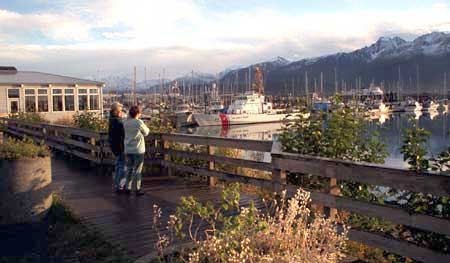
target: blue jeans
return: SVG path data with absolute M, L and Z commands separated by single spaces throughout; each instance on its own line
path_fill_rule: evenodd
M 122 152 L 122 154 L 117 155 L 115 161 L 115 168 L 114 185 L 116 190 L 120 189 L 120 184 L 125 175 L 125 156 Z
M 144 161 L 144 154 L 128 154 L 126 155 L 127 161 L 127 169 L 126 186 L 125 184 L 126 189 L 131 190 L 132 190 L 132 183 L 136 183 L 136 191 L 139 191 L 141 187 L 142 174 L 142 170 Z

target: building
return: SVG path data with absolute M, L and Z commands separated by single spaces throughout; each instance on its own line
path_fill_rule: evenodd
M 23 112 L 38 112 L 51 121 L 72 118 L 74 113 L 83 111 L 103 113 L 103 108 L 102 90 L 104 83 L 100 82 L 63 76 L 52 74 L 29 71 L 19 71 L 13 67 L 0 67 L 0 116 L 6 116 L 12 113 Z

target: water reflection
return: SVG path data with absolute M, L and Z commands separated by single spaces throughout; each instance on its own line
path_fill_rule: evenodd
M 431 155 L 438 153 L 450 146 L 449 131 L 450 114 L 440 114 L 437 112 L 424 112 L 418 111 L 416 112 L 404 113 L 384 114 L 371 116 L 371 121 L 370 129 L 374 131 L 379 131 L 381 138 L 386 145 L 389 155 L 386 161 L 386 165 L 397 167 L 407 167 L 400 152 L 403 139 L 403 131 L 410 126 L 408 119 L 414 119 L 419 122 L 420 127 L 423 127 L 431 132 L 428 148 Z M 266 124 L 242 125 L 226 127 L 215 126 L 207 127 L 199 127 L 179 130 L 181 132 L 209 136 L 218 136 L 230 138 L 266 140 L 273 140 L 274 135 L 278 134 L 282 128 L 283 124 L 279 123 L 270 123 Z M 262 159 L 267 159 L 266 156 Z

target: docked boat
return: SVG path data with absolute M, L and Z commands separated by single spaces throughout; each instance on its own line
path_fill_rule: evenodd
M 284 113 L 279 113 L 273 109 L 272 103 L 265 101 L 263 82 L 262 71 L 257 67 L 255 71 L 255 81 L 252 86 L 252 91 L 246 93 L 235 98 L 226 111 L 215 113 L 194 113 L 193 118 L 199 126 L 223 126 L 262 123 L 271 123 L 284 121 L 288 115 Z
M 366 104 L 368 110 L 370 114 L 385 114 L 390 112 L 390 107 L 385 104 L 382 100 L 377 100 Z
M 273 110 L 271 102 L 265 102 L 265 96 L 258 93 L 248 93 L 235 98 L 235 99 L 225 112 L 213 113 L 194 113 L 193 118 L 199 126 L 222 126 L 248 124 L 263 123 L 282 122 L 289 115 L 285 114 L 280 114 Z
M 193 120 L 192 114 L 193 110 L 192 109 L 192 105 L 188 103 L 182 103 L 178 105 L 177 104 L 175 110 L 176 122 L 176 126 L 178 127 L 187 126 L 195 124 Z
M 423 103 L 423 106 L 422 111 L 437 112 L 439 107 L 439 103 L 437 103 L 432 100 L 428 101 L 427 101 Z
M 404 111 L 407 112 L 411 112 L 422 111 L 423 107 L 422 104 L 417 101 L 410 99 L 408 99 L 408 100 L 404 102 Z

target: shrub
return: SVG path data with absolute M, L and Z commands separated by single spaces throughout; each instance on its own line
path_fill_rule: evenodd
M 144 120 L 145 124 L 149 127 L 150 133 L 170 133 L 174 131 L 174 127 L 172 123 L 169 119 L 160 117 L 160 114 L 151 114 L 151 116 L 149 120 Z
M 161 259 L 169 261 L 173 260 L 163 255 L 164 251 L 177 237 L 182 238 L 186 237 L 194 242 L 194 247 L 187 252 L 181 252 L 181 257 L 190 262 L 281 262 L 322 262 L 326 263 L 337 262 L 344 257 L 347 229 L 338 235 L 336 223 L 317 214 L 312 216 L 309 208 L 310 198 L 309 192 L 299 189 L 294 197 L 288 200 L 284 192 L 279 202 L 274 201 L 266 212 L 261 212 L 251 203 L 247 209 L 239 207 L 240 198 L 238 185 L 234 184 L 223 191 L 221 204 L 217 207 L 210 202 L 202 204 L 192 197 L 183 197 L 181 205 L 177 209 L 176 214 L 171 216 L 168 225 L 169 235 L 163 235 L 158 230 L 162 211 L 154 205 L 154 222 L 155 228 L 158 232 L 159 239 L 156 245 Z M 206 229 L 200 233 L 200 228 L 202 222 L 206 225 Z
M 20 120 L 25 122 L 40 123 L 46 123 L 50 122 L 41 114 L 36 112 L 18 112 L 20 113 L 11 114 L 10 113 L 9 118 Z
M 89 112 L 85 112 L 81 113 L 77 112 L 73 117 L 73 122 L 74 126 L 80 128 L 94 131 L 98 132 L 103 131 L 107 131 L 108 127 L 108 121 L 104 118 L 103 118 L 101 114 L 97 113 Z
M 38 158 L 42 157 L 46 157 L 50 155 L 50 153 L 47 147 L 43 145 L 38 145 L 34 143 L 31 139 L 26 138 L 22 140 L 19 140 L 11 138 L 7 138 L 0 146 L 0 159 L 5 160 L 30 159 Z

